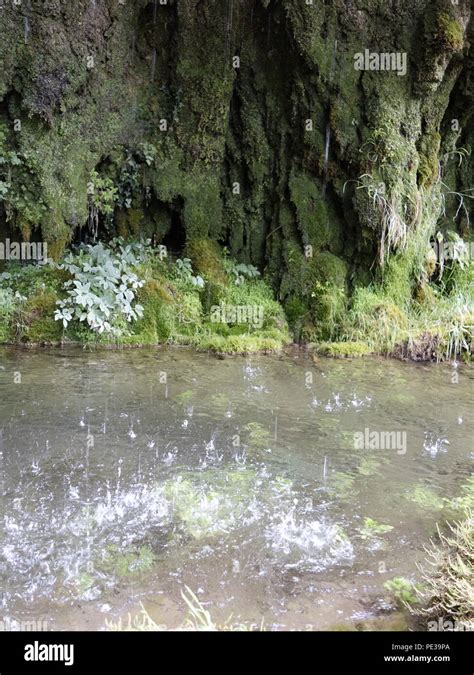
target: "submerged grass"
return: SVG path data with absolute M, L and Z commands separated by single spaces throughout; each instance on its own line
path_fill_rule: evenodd
M 232 615 L 224 623 L 218 623 L 214 621 L 209 611 L 205 609 L 202 603 L 196 595 L 189 587 L 185 585 L 185 591 L 181 591 L 181 596 L 188 608 L 188 615 L 179 627 L 174 630 L 181 631 L 204 632 L 237 632 L 264 631 L 264 619 L 258 627 L 247 623 L 237 623 L 232 621 Z M 130 613 L 126 621 L 120 619 L 115 622 L 106 620 L 106 627 L 108 631 L 145 632 L 152 632 L 169 630 L 167 626 L 156 623 L 141 602 L 141 611 L 133 617 Z

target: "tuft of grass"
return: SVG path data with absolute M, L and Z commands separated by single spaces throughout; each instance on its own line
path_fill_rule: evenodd
M 206 632 L 242 632 L 261 631 L 265 630 L 263 618 L 260 626 L 233 622 L 231 616 L 224 623 L 219 624 L 214 621 L 209 611 L 205 609 L 202 603 L 196 595 L 189 587 L 185 585 L 185 590 L 181 592 L 181 596 L 188 608 L 188 615 L 177 631 Z M 141 602 L 141 611 L 133 617 L 129 614 L 125 622 L 121 618 L 116 622 L 108 620 L 105 622 L 107 630 L 115 632 L 152 632 L 169 630 L 167 626 L 156 624 Z
M 437 540 L 431 543 L 431 547 L 427 549 L 427 559 L 425 565 L 420 566 L 423 579 L 423 589 L 417 591 L 418 600 L 424 605 L 414 611 L 415 615 L 437 619 L 441 618 L 455 621 L 459 627 L 469 630 L 474 630 L 474 517 L 472 511 L 467 511 L 464 519 L 453 524 L 447 524 L 449 531 L 445 534 L 438 529 Z

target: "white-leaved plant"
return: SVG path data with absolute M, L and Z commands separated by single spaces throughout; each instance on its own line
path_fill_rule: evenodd
M 120 336 L 123 332 L 121 326 L 124 320 L 129 323 L 143 317 L 143 307 L 135 302 L 136 291 L 146 283 L 138 277 L 134 270 L 135 266 L 140 262 L 132 245 L 125 246 L 121 241 L 112 242 L 112 247 L 106 247 L 101 243 L 86 246 L 76 254 L 70 253 L 59 267 L 69 272 L 73 278 L 63 284 L 67 294 L 66 298 L 57 302 L 58 308 L 55 313 L 55 319 L 62 322 L 65 329 L 73 319 L 85 323 L 94 331 L 100 334 L 104 333 Z

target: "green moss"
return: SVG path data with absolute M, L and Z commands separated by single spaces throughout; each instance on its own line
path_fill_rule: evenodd
M 474 473 L 461 488 L 459 497 L 447 501 L 447 506 L 457 513 L 455 515 L 463 514 L 467 514 L 470 512 L 474 513 Z
M 222 253 L 215 241 L 207 239 L 197 239 L 188 241 L 185 251 L 186 256 L 190 258 L 192 262 L 194 271 L 205 279 L 213 284 L 224 285 L 229 282 L 224 266 Z
M 119 578 L 125 578 L 141 576 L 150 570 L 156 562 L 156 558 L 151 549 L 145 546 L 138 548 L 129 548 L 124 550 L 120 549 L 116 546 L 109 546 L 104 553 L 103 558 L 95 563 L 98 570 Z
M 260 424 L 255 422 L 252 422 L 246 425 L 245 430 L 247 437 L 247 442 L 251 450 L 255 450 L 262 451 L 271 448 L 273 439 L 271 433 Z
M 201 239 L 208 237 L 216 238 L 221 234 L 222 224 L 222 203 L 220 197 L 220 185 L 215 177 L 197 174 L 186 179 L 184 190 L 185 203 L 183 213 L 187 236 L 189 240 Z
M 441 137 L 439 133 L 435 131 L 430 133 L 426 133 L 422 138 L 419 145 L 419 152 L 420 156 L 418 170 L 418 182 L 421 187 L 426 188 L 432 187 L 438 179 L 439 175 L 439 154 L 441 143 Z
M 416 604 L 419 602 L 417 591 L 418 586 L 409 580 L 403 577 L 395 577 L 395 578 L 384 583 L 384 588 L 389 591 L 401 606 L 403 607 L 407 604 L 411 605 Z
M 285 343 L 283 334 L 279 340 L 272 337 L 267 337 L 260 335 L 252 335 L 232 336 L 224 337 L 216 335 L 189 340 L 198 350 L 209 351 L 218 354 L 239 354 L 243 355 L 260 352 L 275 352 L 281 350 Z
M 445 505 L 443 499 L 436 494 L 432 489 L 424 485 L 420 484 L 415 486 L 413 489 L 405 494 L 405 498 L 423 508 L 424 509 L 435 511 L 443 509 Z
M 167 341 L 173 333 L 175 326 L 175 313 L 173 304 L 177 296 L 177 293 L 170 283 L 160 279 L 149 279 L 138 294 L 138 300 L 144 309 L 143 318 L 138 321 L 133 331 L 134 335 L 127 338 L 127 341 L 134 341 L 134 337 L 139 342 L 154 344 Z
M 355 476 L 345 472 L 336 471 L 330 476 L 329 485 L 329 493 L 334 497 L 346 501 L 352 499 L 357 490 L 355 483 Z
M 247 2 L 230 16 L 227 2 L 210 2 L 202 12 L 190 11 L 189 1 L 161 7 L 152 26 L 149 2 L 127 3 L 123 6 L 96 5 L 92 27 L 77 3 L 69 3 L 60 14 L 52 8 L 30 12 L 33 28 L 26 43 L 14 12 L 3 12 L 0 85 L 2 134 L 0 180 L 12 183 L 6 200 L 9 226 L 26 238 L 39 235 L 48 241 L 50 254 L 58 260 L 76 228 L 86 226 L 89 214 L 88 181 L 94 171 L 119 195 L 115 213 L 101 214 L 101 227 L 108 235 L 174 237 L 172 226 L 184 228 L 178 241 L 226 241 L 236 258 L 257 265 L 285 305 L 296 339 L 366 342 L 372 350 L 383 351 L 426 328 L 418 322 L 411 298 L 420 281 L 417 263 L 401 242 L 385 237 L 384 245 L 392 250 L 381 281 L 373 264 L 384 232 L 381 209 L 368 191 L 354 188 L 359 177 L 370 174 L 372 186 L 383 183 L 391 213 L 406 219 L 408 233 L 423 225 L 426 241 L 439 216 L 438 173 L 442 121 L 457 115 L 468 139 L 471 95 L 461 75 L 464 32 L 462 10 L 442 0 L 394 8 L 388 3 L 367 1 L 356 16 L 340 3 Z M 236 327 L 213 326 L 206 319 L 211 307 L 227 300 L 228 285 L 212 260 L 202 262 L 211 283 L 200 296 L 178 287 L 171 303 L 151 294 L 146 297 L 146 317 L 125 340 L 135 344 L 200 337 L 203 333 L 226 338 Z M 411 53 L 413 43 L 419 45 L 419 57 L 411 60 L 407 76 L 356 72 L 351 55 L 384 37 L 394 38 L 399 50 Z M 348 280 L 367 285 L 377 278 L 382 336 L 378 341 L 376 323 L 362 316 L 364 302 L 356 289 L 352 321 L 347 322 Z M 457 317 L 443 321 L 441 345 L 456 331 L 464 337 L 456 345 L 467 344 L 466 332 Z M 453 191 L 461 182 L 470 190 L 471 164 L 466 161 L 453 180 Z M 456 80 L 467 98 L 460 112 L 453 103 Z M 239 44 L 240 69 L 232 69 L 231 58 Z M 279 317 L 264 329 L 285 332 Z M 337 257 L 339 269 L 324 269 L 330 255 Z M 305 245 L 313 246 L 314 261 L 307 260 L 302 252 Z M 14 119 L 22 120 L 21 134 L 12 130 Z M 231 194 L 234 180 L 240 183 L 241 194 Z M 313 122 L 312 132 L 303 128 L 307 118 Z M 107 26 L 107 50 L 101 27 Z M 167 119 L 166 132 L 156 122 Z M 355 191 L 343 190 L 348 180 Z M 324 160 L 329 130 L 328 159 Z M 287 42 L 288 50 L 274 48 Z
M 363 457 L 360 464 L 357 469 L 360 474 L 364 476 L 372 476 L 381 474 L 381 468 L 387 463 L 388 459 L 377 459 L 373 457 Z
M 295 205 L 298 225 L 301 232 L 304 244 L 313 246 L 318 250 L 328 244 L 332 236 L 332 232 L 327 211 L 326 204 L 317 183 L 314 178 L 307 174 L 298 174 L 294 173 L 290 176 L 289 185 L 292 203 Z
M 318 344 L 316 348 L 319 353 L 336 358 L 342 358 L 361 357 L 373 353 L 370 347 L 366 344 L 362 342 L 334 342 L 330 343 L 324 343 Z
M 54 320 L 54 313 L 57 307 L 56 303 L 59 297 L 56 292 L 41 289 L 31 296 L 23 306 L 19 312 L 17 320 L 17 324 L 23 341 L 33 343 L 50 342 L 55 343 L 61 341 L 63 334 L 62 324 Z
M 449 12 L 441 12 L 437 18 L 437 38 L 442 41 L 444 47 L 456 51 L 462 51 L 464 44 L 464 29 L 458 20 Z
M 307 290 L 308 305 L 310 309 L 312 321 L 315 331 L 308 335 L 303 332 L 303 337 L 307 339 L 315 338 L 325 340 L 332 340 L 336 334 L 346 307 L 347 299 L 347 287 L 346 283 L 347 273 L 347 265 L 338 257 L 328 252 L 323 252 L 317 254 L 309 260 L 304 278 Z
M 259 481 L 254 471 L 249 469 L 219 473 L 214 472 L 212 481 L 202 477 L 189 474 L 166 481 L 163 488 L 164 495 L 170 503 L 176 524 L 184 529 L 186 534 L 198 540 L 226 534 L 244 518 L 251 502 L 251 495 Z
M 393 530 L 393 526 L 383 524 L 379 523 L 375 520 L 370 518 L 365 518 L 363 526 L 359 529 L 360 535 L 363 539 L 371 539 L 380 536 L 389 532 Z

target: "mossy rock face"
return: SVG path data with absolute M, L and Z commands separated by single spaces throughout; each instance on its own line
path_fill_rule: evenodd
M 407 255 L 400 241 L 387 239 L 383 224 L 384 208 L 405 221 L 408 236 L 418 230 L 420 218 L 425 232 L 432 232 L 440 214 L 439 160 L 445 150 L 451 119 L 460 120 L 457 142 L 473 145 L 473 100 L 470 56 L 465 48 L 473 33 L 469 2 L 389 3 L 361 0 L 356 9 L 347 3 L 241 0 L 238 13 L 232 3 L 210 0 L 201 6 L 196 0 L 171 0 L 167 2 L 64 2 L 29 3 L 27 19 L 22 8 L 6 2 L 0 14 L 2 41 L 0 45 L 0 181 L 9 185 L 0 219 L 0 231 L 19 237 L 46 239 L 51 257 L 58 259 L 72 240 L 91 237 L 91 172 L 111 180 L 116 191 L 110 213 L 99 212 L 99 236 L 104 239 L 118 235 L 155 238 L 181 256 L 184 245 L 202 247 L 191 255 L 213 286 L 211 302 L 222 300 L 225 279 L 208 242 L 225 242 L 235 260 L 257 266 L 286 306 L 296 334 L 334 339 L 334 323 L 345 307 L 347 290 L 336 269 L 315 277 L 305 249 L 311 245 L 313 257 L 334 255 L 348 268 L 346 278 L 371 283 L 376 276 L 382 243 Z M 362 73 L 355 69 L 353 55 L 381 44 L 407 54 L 407 73 L 369 71 Z M 450 174 L 450 192 L 471 190 L 472 156 Z M 384 198 L 374 200 L 373 189 L 383 184 Z M 467 229 L 467 217 L 459 216 L 458 229 Z M 327 288 L 309 288 L 314 281 Z M 238 67 L 231 59 L 239 53 Z
M 443 48 L 458 52 L 463 50 L 465 39 L 465 33 L 463 25 L 460 22 L 454 15 L 454 14 L 447 11 L 442 11 L 437 17 L 437 29 L 436 38 L 441 42 Z
M 138 238 L 140 234 L 145 232 L 145 214 L 143 210 L 131 208 L 116 212 L 116 226 L 118 235 L 126 239 L 130 237 Z
M 51 291 L 45 291 L 41 290 L 29 298 L 24 307 L 19 318 L 19 322 L 21 326 L 22 338 L 23 342 L 40 343 L 55 343 L 61 341 L 63 334 L 62 323 L 54 320 L 54 313 L 57 308 L 58 295 Z
M 309 262 L 305 278 L 308 291 L 308 304 L 310 308 L 312 323 L 316 327 L 315 335 L 322 339 L 331 339 L 333 331 L 340 321 L 347 302 L 347 280 L 348 268 L 346 263 L 336 256 L 328 252 L 317 253 Z
M 427 134 L 421 139 L 419 147 L 420 157 L 418 171 L 418 182 L 421 187 L 428 188 L 432 187 L 438 179 L 439 175 L 439 156 L 441 144 L 441 135 L 437 132 L 432 132 L 431 134 Z
M 317 251 L 329 245 L 334 241 L 337 241 L 338 233 L 333 220 L 331 220 L 326 201 L 318 184 L 311 175 L 294 173 L 290 176 L 289 185 L 291 200 L 296 210 L 297 223 L 302 235 L 303 244 L 313 246 Z
M 215 285 L 224 285 L 229 282 L 224 266 L 222 256 L 222 252 L 216 242 L 208 239 L 195 239 L 188 242 L 185 249 L 185 253 L 192 261 L 194 272 L 198 274 L 208 281 Z

